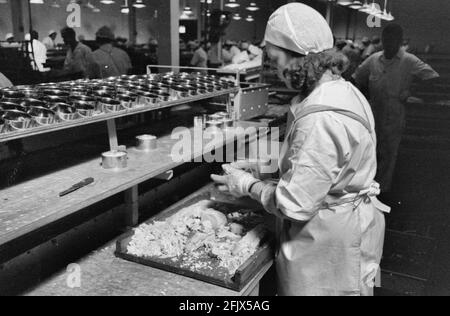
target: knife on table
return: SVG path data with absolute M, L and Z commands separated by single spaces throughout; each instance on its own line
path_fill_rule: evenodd
M 70 188 L 69 189 L 62 192 L 58 195 L 61 197 L 65 196 L 78 190 L 93 183 L 94 181 L 94 179 L 92 178 L 88 178 L 74 185 Z

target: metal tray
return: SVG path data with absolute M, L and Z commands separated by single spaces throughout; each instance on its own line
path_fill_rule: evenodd
M 245 288 L 248 283 L 257 275 L 260 270 L 274 258 L 273 246 L 273 240 L 268 234 L 262 244 L 252 256 L 232 275 L 224 268 L 219 266 L 218 262 L 206 255 L 199 258 L 199 262 L 208 262 L 208 268 L 190 269 L 183 266 L 184 261 L 182 256 L 173 261 L 171 258 L 165 259 L 154 257 L 138 257 L 127 253 L 128 245 L 134 234 L 132 230 L 119 238 L 117 242 L 115 255 L 120 258 L 133 262 L 170 272 L 199 280 L 233 290 L 238 292 Z M 214 208 L 225 213 L 234 212 L 244 209 L 250 211 L 257 210 L 247 208 L 248 205 L 242 204 L 237 200 L 230 198 L 231 204 L 222 198 L 221 201 L 216 201 L 214 192 L 207 192 L 201 190 L 187 198 L 174 205 L 159 215 L 145 223 L 151 223 L 155 221 L 163 221 L 176 213 L 182 209 L 205 199 L 209 199 L 214 201 Z M 253 227 L 247 225 L 246 229 L 252 229 Z

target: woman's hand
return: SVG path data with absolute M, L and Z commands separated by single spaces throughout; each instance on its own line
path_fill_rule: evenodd
M 255 178 L 249 173 L 239 169 L 235 168 L 230 165 L 223 165 L 223 170 L 225 171 L 225 175 L 221 176 L 217 175 L 211 175 L 212 180 L 218 184 L 218 189 L 223 192 L 228 192 L 234 196 L 239 198 L 242 197 L 249 196 L 250 192 L 249 191 L 252 185 L 260 181 Z

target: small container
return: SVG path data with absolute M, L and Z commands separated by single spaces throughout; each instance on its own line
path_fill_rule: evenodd
M 127 163 L 128 157 L 127 153 L 123 151 L 110 151 L 102 154 L 102 167 L 107 170 L 121 170 L 126 168 L 127 167 Z
M 171 97 L 169 93 L 161 93 L 158 95 L 160 100 L 164 102 L 167 102 L 171 100 Z
M 67 100 L 64 99 L 57 96 L 46 96 L 41 99 L 46 103 L 46 107 L 51 108 L 54 104 L 61 103 L 67 103 Z
M 148 152 L 157 149 L 157 137 L 156 137 L 152 135 L 141 135 L 136 137 L 137 141 L 137 148 L 138 150 Z
M 204 120 L 203 116 L 195 116 L 194 119 L 194 128 L 202 128 L 203 130 L 204 126 Z
M 120 94 L 119 93 L 118 98 L 123 97 L 127 97 L 131 99 L 131 106 L 132 108 L 140 106 L 139 105 L 139 96 L 138 94 L 127 91 L 128 92 Z
M 28 113 L 34 120 L 37 124 L 42 126 L 54 124 L 56 121 L 56 113 L 53 111 L 47 108 L 43 107 L 31 107 Z
M 74 88 L 75 89 L 72 89 L 70 94 L 72 95 L 70 96 L 84 96 L 88 94 L 88 89 L 80 88 Z
M 129 95 L 118 94 L 117 97 L 117 99 L 120 103 L 123 109 L 131 109 L 134 107 L 134 103 L 131 97 L 127 96 Z
M 0 102 L 0 110 L 7 111 L 13 110 L 17 110 L 22 112 L 26 112 L 27 110 L 27 108 L 17 103 L 9 102 Z
M 108 113 L 118 112 L 122 110 L 123 110 L 123 108 L 121 102 L 117 100 L 110 98 L 102 98 L 100 101 L 100 105 L 102 109 L 103 112 Z
M 220 129 L 224 128 L 224 124 L 223 121 L 217 120 L 209 120 L 205 122 L 205 127 L 211 129 Z
M 84 95 L 74 95 L 70 97 L 70 101 L 72 102 L 77 101 L 82 101 L 87 103 L 93 106 L 95 106 L 97 105 L 97 101 L 96 98 L 90 96 Z
M 51 110 L 55 112 L 59 119 L 63 121 L 70 121 L 75 120 L 79 117 L 78 114 L 77 110 L 75 107 L 65 103 L 55 103 L 51 108 Z
M 152 106 L 158 103 L 159 101 L 159 96 L 154 94 L 150 92 L 141 91 L 139 94 L 139 102 L 141 105 L 148 106 Z
M 26 97 L 25 94 L 17 90 L 3 90 L 2 95 L 2 99 L 15 100 L 19 101 L 24 98 Z
M 189 91 L 186 87 L 180 86 L 176 86 L 172 88 L 172 92 L 171 96 L 175 99 L 181 99 L 189 97 Z
M 4 119 L 3 118 L 4 112 L 2 111 L 0 111 L 0 134 L 4 132 L 5 130 L 6 123 Z
M 214 114 L 208 115 L 208 121 L 221 121 L 223 120 L 223 116 L 219 114 L 215 113 L 217 114 Z
M 28 114 L 26 112 L 22 112 L 17 110 L 12 110 L 8 111 L 5 111 L 3 118 L 5 122 L 5 126 L 6 125 L 13 130 L 23 130 L 32 127 L 32 117 Z
M 25 98 L 30 98 L 37 99 L 41 97 L 41 95 L 38 91 L 38 90 L 30 88 L 25 88 L 18 90 L 25 95 Z
M 68 91 L 62 90 L 52 89 L 48 89 L 50 90 L 44 90 L 43 93 L 46 96 L 55 96 L 60 98 L 64 100 L 64 101 L 68 101 L 70 94 Z
M 83 101 L 74 101 L 76 102 L 72 102 L 72 104 L 76 109 L 80 117 L 84 118 L 91 117 L 95 114 L 95 106 L 93 106 L 87 102 Z
M 47 109 L 47 103 L 36 99 L 30 98 L 24 98 L 20 103 L 20 105 L 28 109 L 29 109 L 32 107 L 46 107 Z

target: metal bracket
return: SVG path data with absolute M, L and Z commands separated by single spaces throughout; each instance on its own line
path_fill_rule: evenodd
M 111 151 L 118 151 L 119 149 L 117 134 L 117 131 L 115 119 L 112 119 L 107 121 L 108 133 L 110 148 Z

